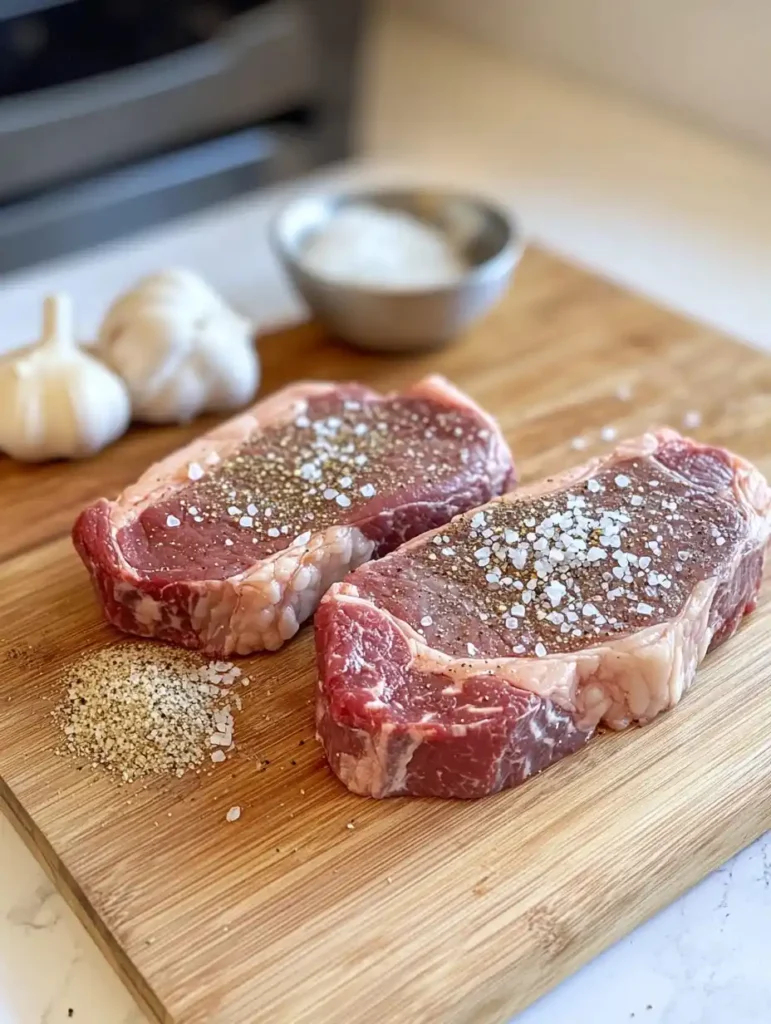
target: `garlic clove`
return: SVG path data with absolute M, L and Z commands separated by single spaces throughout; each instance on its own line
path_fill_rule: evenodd
M 165 376 L 161 382 L 156 377 L 156 386 L 148 393 L 138 408 L 143 420 L 154 423 L 166 423 L 170 408 L 174 410 L 174 417 L 176 422 L 184 423 L 193 420 L 202 410 L 209 407 L 209 383 L 196 365 L 182 361 L 176 374 Z
M 261 374 L 259 361 L 253 358 L 252 349 L 253 342 L 250 337 L 248 346 L 233 347 L 229 352 L 227 358 L 215 353 L 209 362 L 210 385 L 209 408 L 213 411 L 226 411 L 235 406 L 246 404 L 256 392 L 259 386 Z
M 131 418 L 130 398 L 124 385 L 120 378 L 97 360 L 89 357 L 89 368 L 87 374 L 81 370 L 72 374 L 70 381 L 70 399 L 72 411 L 77 424 L 76 435 L 78 439 L 74 457 L 84 457 L 94 454 L 113 442 L 125 433 Z M 101 395 L 98 403 L 94 402 L 93 393 L 96 388 Z

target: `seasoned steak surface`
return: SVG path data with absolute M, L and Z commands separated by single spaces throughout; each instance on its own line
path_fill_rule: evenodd
M 454 657 L 534 656 L 575 651 L 670 619 L 682 611 L 696 583 L 713 575 L 728 551 L 733 551 L 744 535 L 745 519 L 736 503 L 705 485 L 671 473 L 658 458 L 622 460 L 570 489 L 493 503 L 471 516 L 456 519 L 426 545 L 416 546 L 405 559 L 397 557 L 361 570 L 356 579 L 357 591 L 415 628 L 430 646 Z
M 502 491 L 514 481 L 511 456 L 494 421 L 442 378 L 430 377 L 400 395 L 382 396 L 358 384 L 301 384 L 279 392 L 156 465 L 114 502 L 100 500 L 81 514 L 73 530 L 74 543 L 90 571 L 108 619 L 122 629 L 223 655 L 279 648 L 312 613 L 325 590 L 349 570 Z
M 428 398 L 393 395 L 382 399 L 354 385 L 312 399 L 292 420 L 271 426 L 245 441 L 233 454 L 169 497 L 144 509 L 138 517 L 120 530 L 117 539 L 126 560 L 142 574 L 171 580 L 188 578 L 191 569 L 206 569 L 207 578 L 222 579 L 243 571 L 255 562 L 290 547 L 297 537 L 336 525 L 361 522 L 384 507 L 408 503 L 426 488 L 456 488 L 466 478 L 486 475 L 490 428 L 465 408 L 439 407 Z
M 681 700 L 706 652 L 729 637 L 756 602 L 771 525 L 771 491 L 756 469 L 737 456 L 663 430 L 623 443 L 610 455 L 495 500 L 410 543 L 378 563 L 362 567 L 328 592 L 316 615 L 319 682 L 317 705 L 318 734 L 334 772 L 355 792 L 379 797 L 400 794 L 478 797 L 521 782 L 587 742 L 600 723 L 616 729 L 649 721 Z

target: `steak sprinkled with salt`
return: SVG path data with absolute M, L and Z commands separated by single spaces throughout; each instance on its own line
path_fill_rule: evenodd
M 471 401 L 441 378 L 430 377 L 401 395 L 382 396 L 360 385 L 307 384 L 285 389 L 152 468 L 115 502 L 100 501 L 79 516 L 73 541 L 90 570 L 109 620 L 122 629 L 217 653 L 242 653 L 279 647 L 313 611 L 326 588 L 361 563 L 503 491 L 513 480 L 512 458 L 494 422 Z
M 621 445 L 612 455 L 497 500 L 408 545 L 377 564 L 363 567 L 330 591 L 316 615 L 320 673 L 318 731 L 333 769 L 352 790 L 377 796 L 405 793 L 476 797 L 519 782 L 585 743 L 600 722 L 615 728 L 649 720 L 681 699 L 706 651 L 728 637 L 755 601 L 771 524 L 771 496 L 760 474 L 736 455 L 681 439 L 674 431 L 664 430 Z
M 479 466 L 480 445 L 490 433 L 486 425 L 474 424 L 471 430 L 465 410 L 439 407 L 429 400 L 396 397 L 379 402 L 332 398 L 316 402 L 287 423 L 271 427 L 198 479 L 141 513 L 139 518 L 121 529 L 117 540 L 131 563 L 171 578 L 187 575 L 191 559 L 210 549 L 213 528 L 218 529 L 216 543 L 228 536 L 233 544 L 212 567 L 211 578 L 221 578 L 251 565 L 258 558 L 269 556 L 327 527 L 356 519 L 378 491 L 387 496 L 409 488 L 417 489 L 427 480 L 437 484 L 454 477 L 464 464 L 472 470 Z M 168 528 L 184 524 L 187 529 L 171 533 Z
M 437 585 L 431 625 L 419 627 L 428 642 L 461 657 L 470 636 L 482 656 L 499 657 L 511 653 L 512 633 L 516 635 L 517 654 L 531 657 L 538 642 L 550 653 L 566 652 L 671 618 L 680 611 L 696 583 L 721 560 L 721 545 L 735 545 L 745 526 L 740 509 L 682 481 L 669 478 L 665 466 L 637 459 L 619 464 L 569 490 L 520 501 L 493 503 L 473 516 L 457 519 L 425 546 L 416 546 L 409 561 L 391 560 L 360 576 L 359 592 L 377 598 L 396 615 L 410 622 L 409 610 L 430 577 Z M 682 539 L 687 524 L 687 542 Z

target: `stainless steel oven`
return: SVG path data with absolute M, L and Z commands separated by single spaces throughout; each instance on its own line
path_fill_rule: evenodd
M 98 243 L 344 156 L 348 150 L 356 58 L 365 12 L 365 0 L 0 0 L 0 273 Z

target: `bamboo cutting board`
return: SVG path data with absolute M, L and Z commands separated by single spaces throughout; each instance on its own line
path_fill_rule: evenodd
M 31 468 L 0 462 L 0 796 L 6 809 L 144 1006 L 160 1020 L 182 1024 L 300 1024 L 304 1022 L 499 1022 L 508 1018 L 734 854 L 771 825 L 771 687 L 771 604 L 767 585 L 761 605 L 736 638 L 709 659 L 694 690 L 679 707 L 647 728 L 603 737 L 518 790 L 474 803 L 408 800 L 370 801 L 350 795 L 331 777 L 313 738 L 313 662 L 311 630 L 307 629 L 280 653 L 246 660 L 252 682 L 236 720 L 237 756 L 206 774 L 127 787 L 53 753 L 58 736 L 49 713 L 61 695 L 63 670 L 76 656 L 117 639 L 103 622 L 66 532 L 80 506 L 131 481 L 145 465 L 207 426 L 195 427 L 135 432 L 89 464 Z M 305 326 L 263 341 L 266 392 L 296 378 L 356 378 L 388 390 L 430 371 L 443 372 L 499 417 L 526 480 L 577 461 L 569 440 L 580 432 L 592 440 L 587 455 L 603 449 L 599 429 L 611 423 L 622 436 L 665 421 L 679 427 L 684 411 L 698 407 L 705 420 L 696 437 L 729 445 L 771 472 L 771 361 L 538 251 L 530 251 L 506 302 L 457 347 L 434 356 L 387 358 L 353 352 Z M 226 810 L 237 803 L 243 810 L 238 823 L 225 822 Z M 633 401 L 621 401 L 615 392 L 631 385 Z

